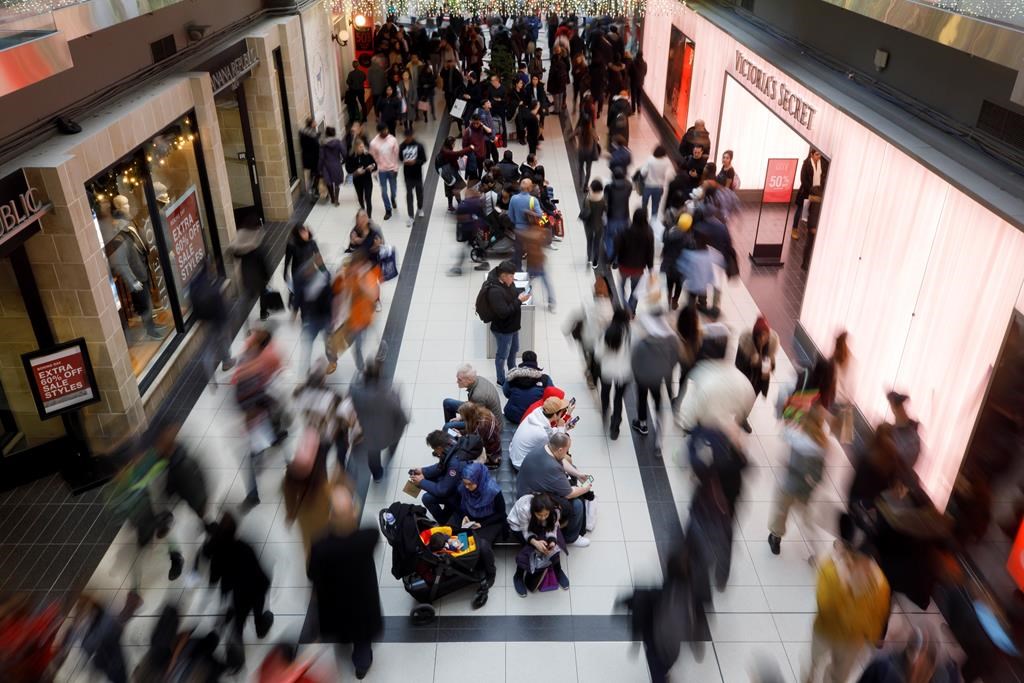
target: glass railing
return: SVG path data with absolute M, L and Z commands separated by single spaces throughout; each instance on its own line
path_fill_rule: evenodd
M 911 0 L 918 4 L 927 5 L 953 13 L 1017 28 L 1024 28 L 1024 3 L 1019 0 Z

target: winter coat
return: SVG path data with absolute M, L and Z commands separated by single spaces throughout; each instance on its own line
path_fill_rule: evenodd
M 728 361 L 724 360 L 705 360 L 698 363 L 689 375 L 689 385 L 680 408 L 680 419 L 683 429 L 691 430 L 698 425 L 713 426 L 724 420 L 734 420 L 738 425 L 747 418 L 754 404 L 756 397 L 748 379 Z
M 654 238 L 652 230 L 648 227 L 645 231 L 641 232 L 630 229 L 618 235 L 615 241 L 615 248 L 620 268 L 635 271 L 641 271 L 646 268 L 653 269 L 654 247 Z
M 522 303 L 519 299 L 519 294 L 514 286 L 506 286 L 499 281 L 496 268 L 489 273 L 486 284 L 488 304 L 494 317 L 490 325 L 491 332 L 502 334 L 507 334 L 520 331 L 521 323 L 521 309 Z
M 628 89 L 628 75 L 626 71 L 625 65 L 618 65 L 614 64 L 609 65 L 607 72 L 608 74 L 608 91 L 614 95 L 618 95 L 623 89 Z
M 592 239 L 600 243 L 603 236 L 605 221 L 605 214 L 607 210 L 607 204 L 603 195 L 598 195 L 595 197 L 592 193 L 588 193 L 583 205 L 580 216 L 583 223 L 585 233 L 590 235 Z
M 541 397 L 545 388 L 553 385 L 551 378 L 539 369 L 521 364 L 507 373 L 505 382 L 503 386 L 503 392 L 507 399 L 503 412 L 506 418 L 515 424 L 519 423 L 528 407 Z
M 286 244 L 284 264 L 284 276 L 293 280 L 300 269 L 312 258 L 320 254 L 319 247 L 314 239 L 304 240 L 291 236 Z
M 307 574 L 312 583 L 318 610 L 321 639 L 341 642 L 370 641 L 378 636 L 383 626 L 383 622 L 374 552 L 380 533 L 376 528 L 362 528 L 344 536 L 332 533 L 314 543 L 311 550 Z
M 565 59 L 553 58 L 551 64 L 548 75 L 547 84 L 547 92 L 553 95 L 557 95 L 564 94 L 569 80 L 569 69 Z
M 882 571 L 873 563 L 869 584 L 856 593 L 842 575 L 835 558 L 829 556 L 819 564 L 816 593 L 818 609 L 813 630 L 833 642 L 855 647 L 877 642 L 881 637 L 890 612 L 890 592 L 889 585 Z
M 335 137 L 331 137 L 326 139 L 321 146 L 319 164 L 319 171 L 321 175 L 328 184 L 339 185 L 344 181 L 344 174 L 342 165 L 343 157 L 343 146 L 341 140 Z
M 665 379 L 669 377 L 680 360 L 681 354 L 680 342 L 676 336 L 662 336 L 646 335 L 636 341 L 631 351 L 633 372 L 638 385 L 651 389 L 656 389 Z
M 215 531 L 203 548 L 203 554 L 210 559 L 210 577 L 211 585 L 220 584 L 220 592 L 225 595 L 230 594 L 236 606 L 249 607 L 263 603 L 270 586 L 270 580 L 261 565 L 253 547 L 244 541 L 237 538 L 225 538 L 221 531 Z
M 804 502 L 808 500 L 811 494 L 823 477 L 826 448 L 817 442 L 801 429 L 788 427 L 783 431 L 783 437 L 791 447 L 784 478 L 780 485 L 782 491 Z
M 752 331 L 746 331 L 739 337 L 735 362 L 737 368 L 748 378 L 756 393 L 766 396 L 770 379 L 770 372 L 768 378 L 762 374 L 762 357 L 759 351 L 755 346 Z M 779 344 L 779 338 L 776 330 L 770 330 L 765 354 L 771 361 L 771 371 L 775 370 L 775 359 Z
M 606 346 L 603 334 L 598 339 L 594 351 L 600 370 L 601 381 L 608 383 L 612 382 L 621 385 L 629 384 L 633 378 L 633 371 L 631 359 L 632 353 L 629 336 L 624 337 L 618 349 L 612 350 Z
M 629 219 L 629 199 L 633 190 L 631 183 L 625 179 L 613 179 L 605 188 L 604 195 L 607 209 L 608 219 Z
M 362 440 L 365 447 L 371 453 L 387 449 L 398 443 L 404 432 L 409 420 L 402 406 L 399 396 L 392 388 L 380 382 L 361 382 L 351 386 L 350 395 L 362 432 Z
M 667 274 L 679 274 L 678 260 L 684 249 L 693 249 L 694 241 L 691 233 L 672 226 L 666 226 L 663 235 L 662 260 L 660 270 Z
M 302 168 L 307 170 L 318 171 L 319 167 L 320 147 L 319 132 L 314 128 L 304 128 L 300 130 L 299 136 Z
M 236 234 L 236 239 L 227 249 L 228 253 L 236 259 L 237 269 L 236 277 L 244 294 L 248 297 L 254 297 L 263 292 L 273 273 L 273 268 L 270 263 L 266 250 L 262 243 L 263 233 L 258 229 L 239 229 Z

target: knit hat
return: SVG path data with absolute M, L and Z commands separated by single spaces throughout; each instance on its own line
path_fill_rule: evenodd
M 770 332 L 770 328 L 767 320 L 765 316 L 762 315 L 757 318 L 753 327 L 753 336 L 756 337 L 760 335 L 768 335 Z
M 552 416 L 562 410 L 568 408 L 569 404 L 564 399 L 556 397 L 549 397 L 543 402 L 542 409 L 545 415 Z

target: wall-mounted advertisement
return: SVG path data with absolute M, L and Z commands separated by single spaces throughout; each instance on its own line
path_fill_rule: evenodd
M 665 90 L 665 105 L 662 113 L 679 138 L 683 136 L 688 127 L 688 114 L 695 49 L 695 44 L 673 25 L 671 32 Z

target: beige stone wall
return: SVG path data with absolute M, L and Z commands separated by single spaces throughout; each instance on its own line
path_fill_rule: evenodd
M 302 27 L 301 22 L 291 19 L 279 21 L 278 25 L 281 44 L 285 86 L 287 90 L 288 108 L 292 126 L 290 133 L 290 140 L 295 152 L 296 166 L 300 181 L 303 177 L 302 170 L 301 150 L 299 144 L 298 131 L 304 124 L 306 117 L 310 115 L 310 97 L 303 43 Z M 334 125 L 328 121 L 327 125 Z M 303 187 L 299 182 L 299 188 Z
M 26 242 L 26 249 L 50 323 L 58 342 L 84 336 L 88 345 L 102 401 L 83 410 L 85 431 L 92 450 L 102 453 L 147 420 L 146 407 L 153 411 L 158 403 L 153 398 L 162 395 L 168 388 L 156 382 L 145 402 L 130 363 L 128 349 L 110 286 L 108 262 L 97 233 L 85 189 L 85 183 L 195 107 L 217 217 L 232 217 L 223 159 L 216 123 L 208 75 L 176 76 L 122 101 L 82 123 L 82 134 L 50 140 L 21 164 L 31 182 L 54 207 L 41 221 L 42 231 Z M 4 321 L 10 343 L 0 348 L 0 366 L 5 388 L 11 386 L 11 402 L 23 431 L 32 426 L 27 414 L 36 412 L 24 380 L 10 372 L 18 343 L 36 347 L 26 316 L 17 310 L 21 298 L 11 291 L 13 278 L 8 261 L 0 268 L 0 293 L 4 314 L 13 316 Z M 233 219 L 218 226 L 223 246 L 234 234 Z M 53 430 L 61 422 L 50 420 L 44 428 Z
M 290 184 L 284 136 L 291 134 L 285 131 L 280 102 L 280 95 L 273 63 L 273 50 L 280 45 L 280 34 L 275 23 L 247 36 L 247 43 L 259 56 L 260 63 L 251 73 L 245 84 L 245 93 L 253 145 L 259 179 L 259 189 L 266 221 L 288 221 L 293 210 L 293 201 Z
M 234 239 L 236 228 L 232 206 L 229 175 L 224 161 L 225 155 L 218 123 L 217 112 L 212 93 L 212 86 L 209 73 L 192 73 L 188 74 L 191 99 L 194 104 L 200 135 L 201 147 L 206 165 L 206 171 L 213 200 L 213 208 L 219 240 L 222 250 Z

